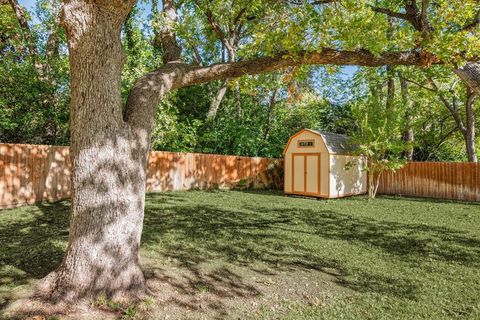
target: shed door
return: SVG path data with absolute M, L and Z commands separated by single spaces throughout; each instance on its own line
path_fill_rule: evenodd
M 320 169 L 320 154 L 293 154 L 292 173 L 293 171 L 293 191 L 305 194 L 319 194 L 320 189 L 319 187 L 320 181 L 319 177 Z

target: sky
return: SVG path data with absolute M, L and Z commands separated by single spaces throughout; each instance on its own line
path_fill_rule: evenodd
M 33 13 L 34 13 L 36 0 L 18 0 L 19 4 L 27 8 L 30 13 L 32 14 L 32 17 L 35 21 L 35 17 Z M 142 15 L 146 18 L 148 17 L 150 6 L 146 4 L 143 2 L 142 1 L 139 5 L 142 11 Z
M 19 4 L 24 5 L 22 6 L 26 7 L 30 12 L 33 7 L 35 3 L 35 1 L 33 0 L 19 0 Z

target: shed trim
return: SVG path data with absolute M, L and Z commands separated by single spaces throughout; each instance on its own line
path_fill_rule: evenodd
M 352 155 L 352 153 L 346 152 L 335 152 L 331 151 L 329 145 L 325 139 L 324 135 L 322 132 L 310 129 L 305 128 L 296 133 L 290 137 L 283 151 L 283 155 L 285 155 L 293 139 L 299 135 L 305 132 L 308 132 L 316 135 L 320 137 L 322 140 L 326 148 L 329 155 Z M 338 134 L 332 134 L 330 133 L 328 134 L 335 135 L 346 137 L 346 136 Z

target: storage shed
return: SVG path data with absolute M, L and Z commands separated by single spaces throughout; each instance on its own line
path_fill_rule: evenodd
M 348 136 L 307 129 L 302 130 L 291 136 L 284 150 L 284 192 L 288 194 L 301 195 L 325 198 L 335 198 L 366 193 L 367 189 L 367 175 L 363 168 L 367 161 L 363 157 L 351 155 L 356 147 L 348 142 Z

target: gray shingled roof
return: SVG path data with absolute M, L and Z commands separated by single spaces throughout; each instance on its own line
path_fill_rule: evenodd
M 322 136 L 327 148 L 330 153 L 343 154 L 349 154 L 353 153 L 358 146 L 353 144 L 349 142 L 349 137 L 345 135 L 332 133 L 324 132 L 317 130 L 311 130 L 316 132 Z

